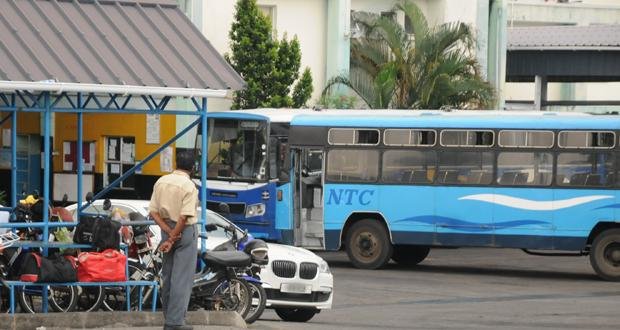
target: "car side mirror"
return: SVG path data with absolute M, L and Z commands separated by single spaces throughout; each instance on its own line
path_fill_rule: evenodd
M 217 230 L 217 225 L 215 224 L 207 224 L 205 227 L 205 228 L 207 232 L 211 232 Z
M 86 201 L 89 203 L 91 203 L 93 200 L 93 194 L 92 192 L 88 192 L 85 197 Z
M 68 200 L 68 195 L 65 193 L 62 198 L 62 202 L 63 204 L 67 202 Z
M 111 202 L 110 199 L 106 198 L 104 201 L 103 205 L 103 209 L 106 211 L 110 210 L 112 205 L 111 206 Z

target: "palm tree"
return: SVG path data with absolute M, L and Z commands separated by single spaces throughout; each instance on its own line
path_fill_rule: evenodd
M 491 86 L 481 78 L 477 61 L 473 55 L 474 39 L 471 28 L 465 23 L 450 23 L 429 27 L 425 17 L 417 5 L 408 0 L 400 0 L 393 8 L 403 12 L 411 27 L 409 33 L 392 18 L 365 12 L 357 12 L 353 14 L 353 22 L 360 29 L 363 36 L 351 40 L 351 66 L 349 76 L 337 76 L 329 80 L 323 94 L 329 94 L 335 86 L 344 85 L 351 89 L 371 108 L 391 108 L 436 109 L 444 107 L 465 108 L 487 108 L 494 100 L 494 92 Z

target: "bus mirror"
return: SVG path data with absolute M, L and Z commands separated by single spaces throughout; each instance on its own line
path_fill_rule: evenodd
M 278 145 L 278 178 L 280 182 L 287 182 L 291 179 L 289 175 L 291 168 L 291 164 L 290 151 L 287 143 L 280 142 Z

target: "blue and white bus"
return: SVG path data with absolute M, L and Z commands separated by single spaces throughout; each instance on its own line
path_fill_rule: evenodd
M 410 265 L 420 263 L 434 246 L 469 246 L 519 248 L 533 253 L 589 255 L 592 266 L 600 277 L 610 280 L 620 280 L 620 203 L 618 171 L 620 120 L 617 116 L 597 116 L 584 114 L 487 112 L 389 111 L 325 111 L 291 116 L 286 145 L 291 164 L 287 183 L 279 182 L 275 188 L 275 228 L 284 239 L 295 245 L 330 250 L 345 249 L 353 264 L 361 268 L 379 268 L 392 259 L 398 263 Z
M 211 112 L 208 117 L 207 195 L 207 207 L 219 213 L 221 203 L 227 203 L 229 210 L 228 217 L 238 225 L 248 230 L 256 237 L 272 241 L 293 242 L 285 227 L 276 226 L 276 210 L 282 211 L 283 207 L 276 208 L 276 189 L 287 189 L 289 183 L 288 174 L 290 168 L 288 155 L 286 145 L 290 120 L 294 115 L 311 112 L 311 110 L 281 111 L 263 109 L 265 110 L 243 111 Z M 201 135 L 196 135 L 196 152 L 200 151 Z M 194 180 L 198 185 L 200 180 Z

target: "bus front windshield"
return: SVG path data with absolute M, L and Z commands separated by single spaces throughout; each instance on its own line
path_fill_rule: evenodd
M 232 180 L 254 182 L 267 180 L 267 154 L 268 126 L 266 121 L 216 118 L 210 118 L 208 128 L 208 154 L 207 175 L 208 179 Z

